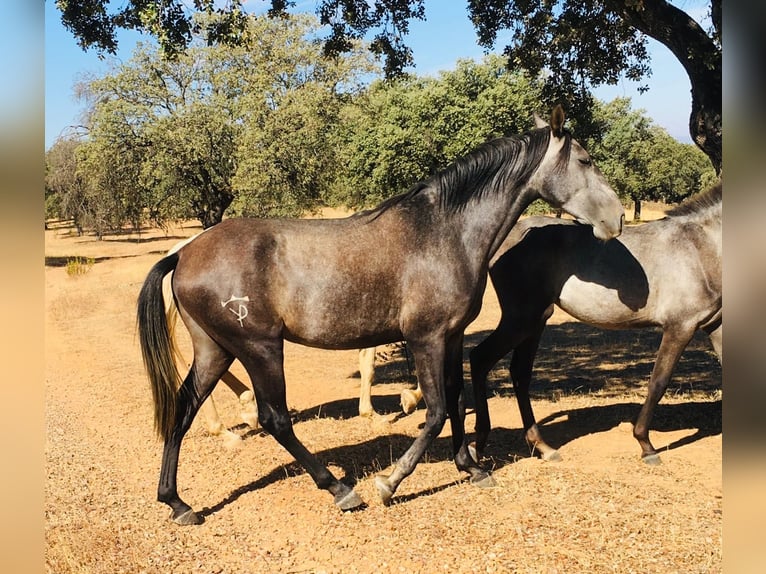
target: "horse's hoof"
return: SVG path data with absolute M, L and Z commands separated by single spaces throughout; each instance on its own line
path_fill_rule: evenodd
M 474 442 L 470 442 L 467 447 L 469 454 L 476 463 L 478 463 L 480 459 L 480 457 L 476 449 L 476 443 Z
M 257 413 L 243 412 L 241 414 L 241 418 L 245 424 L 249 427 L 254 430 L 258 429 L 260 425 L 259 424 L 258 417 Z
M 648 465 L 652 466 L 656 466 L 662 463 L 660 456 L 656 453 L 652 454 L 646 455 L 642 457 L 642 462 Z
M 383 476 L 375 476 L 375 485 L 378 491 L 380 497 L 382 501 L 385 506 L 389 506 L 394 493 L 394 491 L 391 487 L 387 477 Z
M 489 488 L 496 487 L 497 483 L 490 473 L 483 473 L 474 477 L 471 477 L 470 482 L 471 484 L 480 488 Z
M 241 437 L 237 434 L 227 430 L 223 437 L 224 447 L 228 450 L 235 450 L 241 447 L 243 442 Z
M 352 489 L 347 492 L 336 495 L 334 502 L 342 511 L 348 511 L 356 509 L 364 505 L 364 503 L 360 496 Z
M 563 460 L 561 456 L 557 450 L 553 450 L 546 453 L 541 453 L 542 459 L 547 462 L 560 462 Z
M 196 525 L 204 523 L 204 519 L 196 514 L 191 508 L 178 516 L 174 516 L 174 514 L 171 510 L 171 518 L 174 523 L 184 526 L 189 525 Z
M 400 402 L 403 413 L 408 415 L 412 413 L 416 409 L 418 401 L 413 391 L 406 389 L 401 392 L 400 398 Z

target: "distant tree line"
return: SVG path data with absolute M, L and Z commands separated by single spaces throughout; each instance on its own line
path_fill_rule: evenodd
M 73 219 L 78 229 L 103 234 L 129 225 L 137 228 L 148 222 L 159 225 L 175 220 L 198 219 L 206 228 L 229 216 L 299 216 L 325 206 L 367 207 L 400 192 L 491 138 L 523 132 L 532 126 L 532 112 L 547 116 L 549 104 L 543 100 L 543 81 L 520 71 L 508 71 L 505 58 L 490 55 L 482 61 L 459 61 L 455 69 L 430 78 L 407 74 L 383 80 L 379 67 L 360 43 L 339 55 L 326 55 L 318 38 L 319 23 L 314 16 L 296 15 L 283 18 L 246 17 L 247 42 L 232 46 L 194 42 L 186 51 L 169 60 L 153 45 L 140 45 L 128 62 L 116 66 L 106 75 L 80 83 L 78 93 L 88 105 L 84 132 L 59 138 L 46 153 L 46 217 Z M 707 158 L 695 145 L 679 143 L 639 111 L 632 110 L 628 98 L 605 103 L 596 100 L 588 114 L 571 116 L 570 129 L 591 151 L 605 175 L 626 202 L 657 201 L 676 202 L 705 188 L 717 177 Z

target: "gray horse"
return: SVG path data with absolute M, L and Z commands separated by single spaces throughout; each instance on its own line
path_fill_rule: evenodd
M 546 459 L 558 459 L 558 453 L 545 443 L 536 424 L 529 398 L 529 388 L 534 360 L 546 322 L 553 312 L 554 304 L 584 323 L 607 329 L 662 327 L 662 339 L 648 387 L 648 393 L 634 426 L 634 436 L 640 445 L 644 462 L 657 465 L 661 459 L 647 436 L 655 407 L 662 398 L 679 358 L 697 330 L 708 332 L 714 349 L 722 362 L 722 184 L 718 183 L 704 193 L 694 196 L 669 212 L 664 219 L 626 227 L 618 239 L 606 242 L 595 239 L 587 227 L 556 218 L 534 217 L 522 220 L 513 229 L 491 262 L 489 274 L 499 300 L 502 316 L 497 329 L 470 352 L 471 373 L 476 403 L 476 452 L 484 449 L 490 429 L 486 395 L 486 379 L 489 372 L 502 357 L 513 349 L 510 370 L 527 440 Z

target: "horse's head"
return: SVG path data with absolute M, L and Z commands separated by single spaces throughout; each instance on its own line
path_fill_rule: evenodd
M 547 152 L 534 176 L 530 181 L 542 198 L 553 206 L 561 208 L 580 222 L 591 225 L 595 236 L 600 239 L 607 240 L 620 235 L 624 219 L 624 209 L 618 197 L 594 163 L 588 153 L 563 127 L 565 118 L 563 110 L 558 104 L 551 114 L 550 125 L 536 117 L 537 128 L 550 129 L 550 141 Z

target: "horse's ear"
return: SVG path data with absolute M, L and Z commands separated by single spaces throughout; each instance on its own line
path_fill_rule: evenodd
M 565 116 L 563 108 L 561 104 L 557 104 L 553 110 L 551 114 L 551 119 L 550 124 L 554 137 L 560 137 L 563 132 L 563 128 L 565 120 Z
M 533 114 L 533 118 L 534 124 L 536 128 L 541 128 L 548 127 L 548 123 L 543 120 L 535 111 Z

